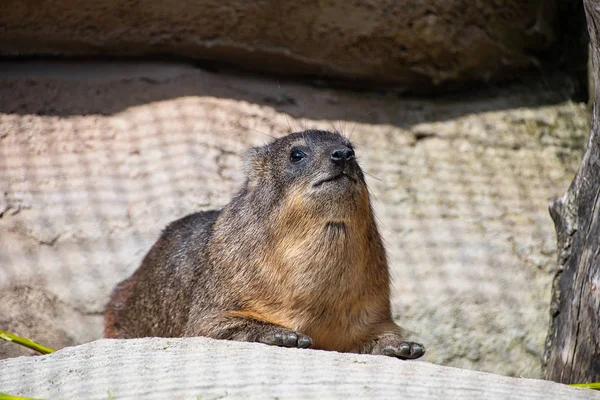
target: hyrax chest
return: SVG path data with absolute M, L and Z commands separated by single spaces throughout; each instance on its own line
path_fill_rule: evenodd
M 343 222 L 329 222 L 319 231 L 302 236 L 292 235 L 281 239 L 275 248 L 276 252 L 264 269 L 264 300 L 255 303 L 256 311 L 266 316 L 270 321 L 310 336 L 316 348 L 341 351 L 353 351 L 371 335 L 376 324 L 385 317 L 388 310 L 389 299 L 387 287 L 377 288 L 381 280 L 372 278 L 379 273 L 370 254 L 372 250 L 357 231 Z

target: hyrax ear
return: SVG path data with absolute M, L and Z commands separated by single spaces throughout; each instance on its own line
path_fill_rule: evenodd
M 261 182 L 263 177 L 267 176 L 268 172 L 268 160 L 266 147 L 253 147 L 248 150 L 245 155 L 245 169 L 248 187 L 251 188 L 259 182 Z

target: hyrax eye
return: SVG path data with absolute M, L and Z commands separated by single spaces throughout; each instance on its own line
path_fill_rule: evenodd
M 293 150 L 290 154 L 290 161 L 293 163 L 298 163 L 302 161 L 306 156 L 307 155 L 303 152 L 299 150 Z

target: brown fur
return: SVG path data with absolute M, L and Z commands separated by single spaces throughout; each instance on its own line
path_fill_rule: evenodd
M 417 358 L 425 352 L 421 345 L 404 341 L 401 328 L 393 323 L 390 310 L 389 276 L 385 251 L 374 218 L 363 174 L 356 161 L 332 162 L 332 151 L 338 148 L 351 149 L 351 144 L 338 134 L 316 131 L 308 131 L 290 135 L 261 148 L 251 150 L 248 157 L 248 180 L 238 195 L 222 211 L 194 214 L 170 225 L 131 278 L 118 285 L 106 309 L 105 337 L 172 336 L 201 336 L 303 347 L 310 342 L 313 348 L 342 351 L 393 355 L 402 358 Z M 287 158 L 296 147 L 307 153 L 306 159 L 296 165 Z M 334 174 L 338 179 L 320 184 Z

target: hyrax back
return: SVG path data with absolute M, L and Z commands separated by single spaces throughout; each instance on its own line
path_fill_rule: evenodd
M 246 182 L 230 203 L 220 210 L 192 214 L 169 225 L 133 275 L 116 287 L 105 311 L 105 336 L 114 338 L 200 336 L 224 339 L 259 342 L 290 347 L 310 347 L 328 350 L 390 355 L 402 358 L 419 358 L 424 352 L 423 345 L 404 341 L 402 329 L 393 322 L 390 311 L 389 274 L 385 251 L 374 218 L 363 174 L 355 158 L 352 144 L 340 134 L 321 131 L 304 131 L 282 137 L 265 146 L 251 149 L 246 158 Z

